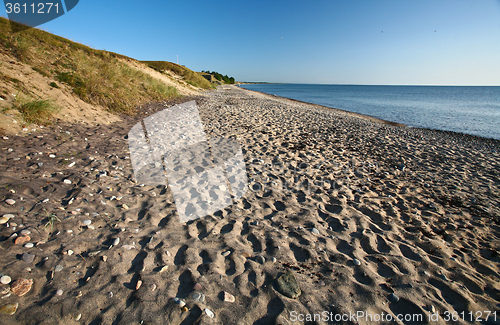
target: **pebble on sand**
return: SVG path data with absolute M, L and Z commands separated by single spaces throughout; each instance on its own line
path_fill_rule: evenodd
M 16 201 L 12 199 L 6 199 L 5 202 L 6 203 L 10 205 L 14 205 Z
M 28 235 L 24 236 L 21 236 L 16 238 L 14 242 L 17 245 L 22 245 L 30 241 L 31 240 L 30 236 L 26 236 Z
M 193 290 L 201 290 L 202 288 L 201 284 L 199 283 L 195 283 L 194 287 L 193 285 Z
M 11 289 L 10 287 L 11 292 L 17 295 L 18 296 L 23 296 L 31 290 L 33 283 L 33 279 L 19 279 L 17 280 L 11 284 Z
M 225 302 L 229 302 L 231 303 L 235 302 L 235 297 L 231 294 L 225 291 L 223 292 L 224 300 Z
M 397 302 L 399 301 L 399 297 L 396 294 L 392 293 L 391 293 L 388 298 L 390 298 L 388 299 L 392 302 Z
M 27 253 L 23 253 L 25 254 L 22 254 L 21 258 L 24 262 L 28 263 L 32 263 L 34 261 L 35 255 L 33 254 Z
M 67 179 L 65 179 L 62 181 L 66 184 L 71 184 L 72 183 L 71 180 Z
M 212 311 L 208 309 L 204 309 L 205 313 L 208 317 L 213 318 L 215 317 L 215 315 Z
M 312 228 L 312 230 L 311 231 L 315 234 L 319 235 L 320 233 L 318 229 L 316 228 Z
M 59 297 L 60 296 L 63 294 L 63 290 L 59 289 L 56 291 L 56 293 Z
M 12 315 L 16 312 L 19 305 L 19 303 L 15 302 L 17 303 L 12 303 L 4 305 L 5 306 L 0 307 L 0 314 L 8 315 Z
M 4 217 L 6 216 L 1 216 L 3 217 L 0 217 L 0 224 L 4 224 L 8 222 L 9 220 L 9 218 Z
M 256 255 L 255 261 L 261 264 L 264 264 L 265 262 L 265 257 L 261 256 L 263 255 L 258 255 L 257 257 Z
M 300 296 L 301 294 L 301 290 L 295 277 L 291 271 L 288 271 L 284 274 L 283 274 L 277 278 L 276 282 L 277 284 L 277 288 L 279 292 L 288 297 L 294 299 Z
M 83 224 L 87 226 L 91 225 L 92 221 L 89 219 L 87 219 L 83 221 Z
M 1 277 L 0 278 L 0 283 L 3 284 L 9 284 L 11 281 L 12 280 L 10 276 L 5 275 Z
M 354 264 L 354 265 L 358 266 L 362 264 L 361 263 L 358 259 L 354 259 L 352 260 Z

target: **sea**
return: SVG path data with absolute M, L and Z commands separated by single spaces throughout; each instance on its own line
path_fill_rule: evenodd
M 243 84 L 242 88 L 321 105 L 366 115 L 393 122 L 401 123 L 413 127 L 451 131 L 500 140 L 500 87 L 496 86 L 390 86 L 368 85 L 335 85 L 313 84 Z

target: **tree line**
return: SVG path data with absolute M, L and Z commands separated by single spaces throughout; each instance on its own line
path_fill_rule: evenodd
M 208 71 L 202 71 L 203 73 L 207 73 L 213 75 L 215 79 L 225 82 L 227 84 L 234 84 L 235 82 L 235 81 L 234 77 L 228 77 L 227 75 L 223 75 L 217 72 L 213 71 L 212 72 Z

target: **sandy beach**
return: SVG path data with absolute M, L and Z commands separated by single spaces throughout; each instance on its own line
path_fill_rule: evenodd
M 455 133 L 410 128 L 355 114 L 245 90 L 232 86 L 221 86 L 216 90 L 171 102 L 153 103 L 142 107 L 140 117 L 121 117 L 121 121 L 97 126 L 64 123 L 23 131 L 23 135 L 0 137 L 0 221 L 0 273 L 4 276 L 0 288 L 0 308 L 18 306 L 14 315 L 0 315 L 0 324 L 460 324 L 500 324 L 500 141 Z M 187 223 L 180 223 L 170 185 L 141 185 L 134 180 L 127 138 L 128 131 L 145 117 L 183 101 L 196 100 L 206 135 L 234 139 L 242 146 L 249 186 L 245 196 L 226 209 Z M 300 288 L 300 296 L 291 299 L 281 292 L 277 278 L 290 271 Z

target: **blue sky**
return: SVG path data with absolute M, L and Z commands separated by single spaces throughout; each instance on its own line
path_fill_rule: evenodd
M 165 60 L 180 63 L 196 71 L 213 70 L 232 76 L 241 81 L 348 84 L 500 85 L 500 0 L 443 0 L 387 1 L 383 0 L 353 1 L 344 0 L 314 1 L 179 1 L 157 0 L 142 1 L 112 0 L 101 1 L 82 0 L 75 8 L 63 16 L 39 27 L 45 30 L 95 48 L 116 52 L 140 60 Z

